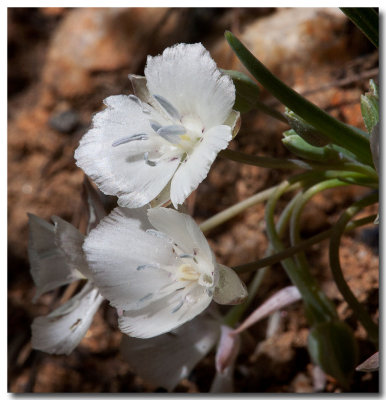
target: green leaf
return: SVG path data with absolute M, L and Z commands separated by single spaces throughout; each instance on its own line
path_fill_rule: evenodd
M 370 82 L 370 91 L 361 96 L 361 109 L 362 115 L 367 131 L 371 134 L 374 128 L 379 121 L 379 100 L 378 89 L 376 85 L 372 79 Z
M 231 32 L 227 31 L 225 34 L 226 39 L 242 63 L 257 80 L 273 95 L 285 105 L 303 119 L 315 129 L 322 133 L 334 143 L 345 148 L 357 156 L 358 159 L 365 164 L 372 165 L 372 160 L 368 138 L 349 126 L 337 120 L 322 110 L 290 88 L 275 76 L 259 61 L 249 51 Z
M 340 7 L 341 11 L 360 29 L 373 44 L 374 46 L 379 47 L 379 16 L 377 12 L 374 8 L 344 8 Z
M 308 339 L 308 349 L 313 361 L 321 367 L 323 371 L 337 379 L 344 388 L 348 389 L 350 381 L 358 361 L 358 346 L 351 329 L 346 324 L 341 321 L 330 321 L 314 325 L 310 332 Z
M 304 159 L 313 161 L 326 163 L 327 162 L 336 162 L 341 160 L 340 154 L 335 150 L 327 146 L 321 147 L 316 147 L 311 145 L 307 142 L 293 130 L 290 130 L 283 133 L 284 137 L 282 141 L 285 147 L 294 154 L 299 157 Z

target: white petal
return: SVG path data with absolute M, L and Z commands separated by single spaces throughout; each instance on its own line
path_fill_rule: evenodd
M 207 262 L 211 263 L 215 262 L 214 256 L 204 235 L 192 217 L 188 215 L 169 208 L 155 208 L 148 210 L 148 218 L 153 227 L 167 235 L 175 241 L 184 253 L 189 254 L 197 253 L 196 255 L 200 258 L 204 258 Z M 214 267 L 213 265 L 212 268 L 208 273 L 213 271 Z
M 199 285 L 195 285 L 193 291 L 190 295 L 190 301 L 185 301 L 181 307 L 181 299 L 178 295 L 178 292 L 173 293 L 153 303 L 142 309 L 133 311 L 125 311 L 119 319 L 119 327 L 122 332 L 130 336 L 141 338 L 150 338 L 173 330 L 192 319 L 206 309 L 211 302 L 212 298 L 206 289 Z
M 63 251 L 69 266 L 80 271 L 85 277 L 90 278 L 90 273 L 82 247 L 84 240 L 84 235 L 79 232 L 74 226 L 57 216 L 51 218 L 54 223 L 55 241 L 56 245 Z
M 213 299 L 219 304 L 239 304 L 247 297 L 248 293 L 245 285 L 240 279 L 235 271 L 228 267 L 218 264 L 218 282 L 214 292 L 214 296 Z
M 178 204 L 182 204 L 192 191 L 196 189 L 199 184 L 205 179 L 211 166 L 219 151 L 225 149 L 232 138 L 231 129 L 228 125 L 220 125 L 212 128 L 205 133 L 201 142 L 196 147 L 186 160 L 178 169 L 173 177 L 171 185 L 171 201 L 176 208 Z
M 173 331 L 153 338 L 144 340 L 123 335 L 121 346 L 123 356 L 128 362 L 132 369 L 144 379 L 154 385 L 164 387 L 171 392 L 182 379 L 187 377 L 196 365 L 210 350 L 213 347 L 219 336 L 219 322 L 205 312 L 205 313 L 197 317 Z
M 46 221 L 32 214 L 28 214 L 29 218 L 29 235 L 28 252 L 31 269 L 31 274 L 37 289 L 34 297 L 34 301 L 42 294 L 49 291 L 83 277 L 73 266 L 68 264 L 65 255 L 62 250 L 57 247 L 55 240 L 54 226 Z
M 296 301 L 301 300 L 301 295 L 299 291 L 296 286 L 289 286 L 280 290 L 273 295 L 262 304 L 246 318 L 240 326 L 235 329 L 235 333 L 240 333 L 259 321 L 264 318 L 278 310 L 291 304 Z
M 216 370 L 221 373 L 232 364 L 233 364 L 239 352 L 240 346 L 240 338 L 238 334 L 234 334 L 234 331 L 230 327 L 226 325 L 221 325 L 221 334 L 217 349 L 216 354 L 215 360 Z
M 160 193 L 157 197 L 153 198 L 155 199 L 150 202 L 151 207 L 157 207 L 162 206 L 166 207 L 167 205 L 171 204 L 170 199 L 170 193 L 171 181 L 169 181 L 169 182 L 165 187 Z
M 79 343 L 87 331 L 92 321 L 94 315 L 103 299 L 98 290 L 89 283 L 84 286 L 81 292 L 48 315 L 44 317 L 38 317 L 34 319 L 32 326 L 32 348 L 52 354 L 70 354 Z
M 238 334 L 237 335 L 231 334 L 234 332 L 229 326 L 221 325 L 221 334 L 216 353 L 216 374 L 211 386 L 210 391 L 212 393 L 228 393 L 233 392 L 233 375 L 235 362 L 239 352 L 240 346 L 240 338 Z
M 98 186 L 106 194 L 119 196 L 119 204 L 130 207 L 140 207 L 148 203 L 157 196 L 170 180 L 179 163 L 179 158 L 166 159 L 153 166 L 146 164 L 144 158 L 144 153 L 150 151 L 160 155 L 164 154 L 161 147 L 167 145 L 166 141 L 157 135 L 151 127 L 147 116 L 143 112 L 141 106 L 127 96 L 112 96 L 104 100 L 107 108 L 93 117 L 93 128 L 84 135 L 75 153 L 77 164 Z M 143 133 L 149 136 L 149 140 L 137 140 L 114 147 L 112 144 L 126 137 L 130 137 Z
M 227 76 L 221 74 L 209 53 L 199 42 L 195 44 L 181 44 L 165 49 L 162 55 L 154 57 L 148 56 L 145 74 L 149 91 L 154 95 L 160 95 L 174 105 L 182 116 L 187 115 L 195 115 L 199 117 L 206 129 L 223 123 L 232 109 L 235 99 L 235 88 L 231 79 Z
M 145 231 L 152 226 L 146 221 L 146 210 L 130 210 L 122 208 L 116 208 L 109 216 L 105 217 L 97 227 L 91 231 L 83 246 L 93 276 L 93 280 L 100 290 L 103 296 L 110 301 L 113 306 L 127 310 L 136 309 L 144 307 L 151 301 L 163 296 L 181 286 L 180 282 L 175 288 L 167 270 L 163 270 L 161 266 L 171 266 L 177 261 L 168 238 L 155 236 Z

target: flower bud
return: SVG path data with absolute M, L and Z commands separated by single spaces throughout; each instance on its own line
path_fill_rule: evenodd
M 318 365 L 328 374 L 337 379 L 342 386 L 347 389 L 351 378 L 358 361 L 358 346 L 351 329 L 344 322 L 335 320 L 314 325 L 310 332 L 308 339 L 308 349 L 314 363 Z
M 322 147 L 316 147 L 310 144 L 300 136 L 292 129 L 283 133 L 284 137 L 282 141 L 285 147 L 294 154 L 299 157 L 308 160 L 319 162 L 323 162 L 340 161 L 341 159 L 340 153 L 335 150 L 331 148 L 326 146 Z
M 331 142 L 329 138 L 328 138 L 322 133 L 314 128 L 303 119 L 292 111 L 286 108 L 285 116 L 291 128 L 302 138 L 308 143 L 313 146 L 319 147 L 323 147 Z

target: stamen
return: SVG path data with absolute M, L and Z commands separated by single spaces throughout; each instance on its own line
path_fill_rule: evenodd
M 182 118 L 181 117 L 177 109 L 167 100 L 163 97 L 159 95 L 153 95 L 153 96 L 165 110 L 171 117 L 177 120 L 179 120 Z
M 157 121 L 153 120 L 150 119 L 149 122 L 153 130 L 156 132 L 160 129 L 162 125 Z
M 193 259 L 194 257 L 193 255 L 187 254 L 183 254 L 179 255 L 179 258 L 189 258 Z
M 157 165 L 157 163 L 148 159 L 149 153 L 150 152 L 146 152 L 145 151 L 144 156 L 145 163 L 152 167 Z
M 131 94 L 128 96 L 130 100 L 134 101 L 136 103 L 142 108 L 142 103 L 138 97 L 134 95 Z
M 185 134 L 186 130 L 182 125 L 168 125 L 170 126 L 165 126 L 160 128 L 157 132 L 160 136 L 172 143 L 174 144 L 178 144 L 181 140 L 180 135 L 181 135 Z
M 140 271 L 146 269 L 153 268 L 158 269 L 158 267 L 154 265 L 148 264 L 144 264 L 146 265 L 140 265 L 135 269 L 138 271 Z
M 175 313 L 176 312 L 183 306 L 184 302 L 185 301 L 181 301 L 175 308 L 171 310 L 171 313 Z
M 139 133 L 131 136 L 123 137 L 117 140 L 112 143 L 112 147 L 116 147 L 122 144 L 128 143 L 134 141 L 142 140 L 146 140 L 148 139 L 148 135 L 145 133 Z
M 153 297 L 153 293 L 148 293 L 147 295 L 138 300 L 138 303 L 145 302 L 143 301 L 148 300 Z
M 165 233 L 158 231 L 154 229 L 148 229 L 147 228 L 146 233 L 148 233 L 159 238 L 166 239 L 170 244 L 172 241 Z

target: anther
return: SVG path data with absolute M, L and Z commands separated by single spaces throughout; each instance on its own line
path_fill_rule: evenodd
M 186 129 L 181 125 L 168 125 L 170 126 L 165 126 L 158 129 L 157 133 L 162 137 L 168 141 L 174 144 L 178 144 L 181 140 L 180 135 L 182 135 L 186 133 Z
M 146 232 L 156 237 L 164 239 L 166 239 L 170 244 L 172 241 L 165 233 L 158 231 L 154 229 L 147 229 Z
M 184 302 L 185 301 L 181 301 L 175 308 L 171 310 L 171 313 L 174 313 L 178 311 L 183 306 Z
M 131 136 L 123 137 L 117 140 L 112 143 L 112 147 L 116 147 L 122 144 L 128 143 L 134 141 L 146 140 L 148 139 L 148 135 L 145 133 L 139 133 Z
M 147 108 L 145 106 L 137 96 L 131 94 L 131 95 L 128 96 L 130 100 L 134 101 L 135 103 L 139 105 L 144 113 L 150 113 L 151 111 Z
M 153 293 L 149 293 L 137 301 L 140 303 L 143 302 L 146 300 L 148 300 L 152 298 L 153 297 Z
M 193 255 L 187 254 L 183 254 L 179 255 L 179 258 L 189 258 L 193 259 L 194 257 Z
M 151 268 L 155 268 L 158 269 L 158 267 L 154 265 L 150 264 L 146 264 L 144 265 L 140 265 L 135 269 L 138 271 L 140 271 Z
M 177 109 L 167 100 L 163 97 L 159 95 L 153 95 L 153 96 L 164 109 L 171 117 L 177 120 L 179 120 L 182 118 L 181 117 Z
M 151 120 L 150 118 L 149 122 L 153 130 L 156 132 L 160 129 L 162 125 L 158 122 L 154 120 Z

